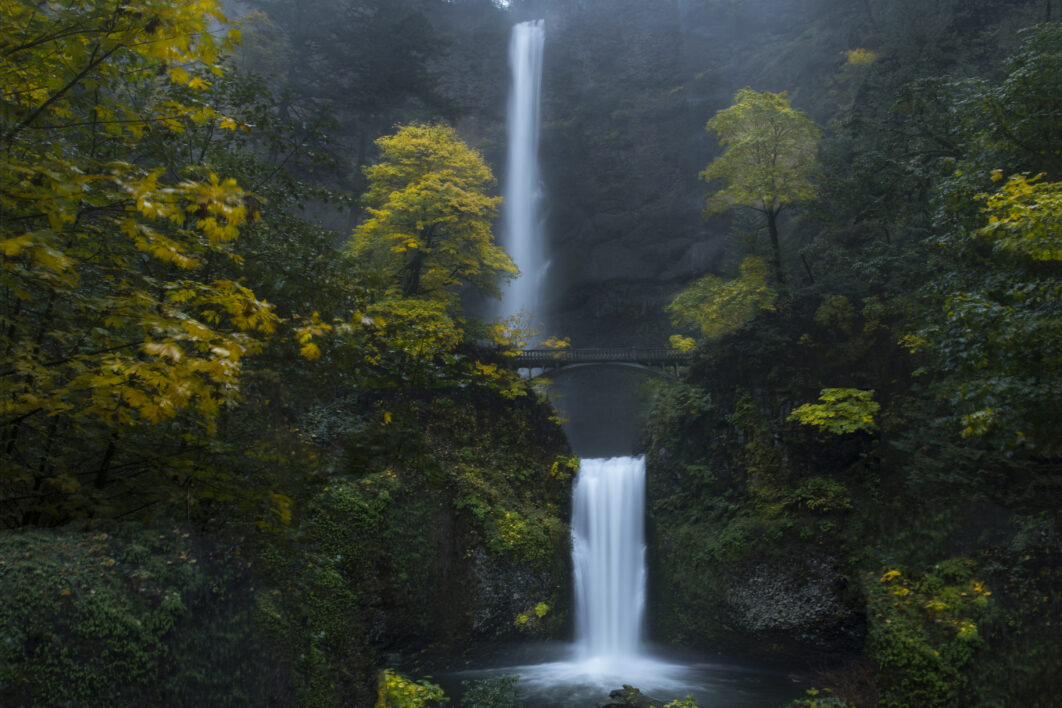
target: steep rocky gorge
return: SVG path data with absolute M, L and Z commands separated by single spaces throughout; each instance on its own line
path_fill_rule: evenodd
M 524 17 L 545 17 L 546 32 L 541 149 L 544 221 L 550 261 L 541 315 L 551 333 L 571 337 L 576 346 L 651 346 L 663 344 L 672 330 L 663 308 L 674 294 L 693 279 L 713 270 L 724 255 L 728 219 L 705 220 L 702 213 L 707 186 L 697 177 L 715 152 L 715 141 L 704 130 L 704 124 L 744 84 L 775 91 L 804 89 L 805 104 L 830 92 L 844 60 L 845 40 L 837 33 L 818 36 L 806 28 L 831 18 L 821 4 L 790 0 L 772 5 L 771 11 L 735 3 L 674 0 L 656 3 L 588 0 L 580 3 L 556 2 L 529 3 L 516 13 L 487 13 L 459 8 L 444 18 L 453 43 L 436 67 L 441 89 L 453 102 L 461 131 L 486 154 L 497 175 L 504 175 L 505 99 L 508 83 L 506 48 L 508 26 Z

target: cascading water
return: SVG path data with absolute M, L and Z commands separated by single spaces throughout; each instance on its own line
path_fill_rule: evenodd
M 543 52 L 545 34 L 543 19 L 518 23 L 513 27 L 509 50 L 512 83 L 508 109 L 508 159 L 504 209 L 503 246 L 522 273 L 503 293 L 499 314 L 505 317 L 525 312 L 534 314 L 539 306 L 540 282 L 545 270 L 539 210 L 541 194 L 538 160 L 540 101 Z
M 646 575 L 644 526 L 645 458 L 617 457 L 609 459 L 586 459 L 582 461 L 573 494 L 572 536 L 576 594 L 577 644 L 582 658 L 625 661 L 637 657 L 641 649 L 641 631 L 644 612 Z
M 714 708 L 759 708 L 765 705 L 779 705 L 795 697 L 794 687 L 784 676 L 774 676 L 736 666 L 707 663 L 703 658 L 675 663 L 647 654 L 641 636 L 646 600 L 646 546 L 644 534 L 645 457 L 616 457 L 607 459 L 582 459 L 573 491 L 572 552 L 576 591 L 576 643 L 563 648 L 544 646 L 538 650 L 545 663 L 506 665 L 484 672 L 462 672 L 461 679 L 500 673 L 518 675 L 521 698 L 537 708 L 588 708 L 601 702 L 611 691 L 629 683 L 649 695 L 669 699 L 691 695 Z
M 761 677 L 707 663 L 675 664 L 647 655 L 642 639 L 646 599 L 646 544 L 644 534 L 645 458 L 615 457 L 608 459 L 583 459 L 573 492 L 572 531 L 577 633 L 575 646 L 539 648 L 536 659 L 544 662 L 528 665 L 494 664 L 496 668 L 459 674 L 462 679 L 501 673 L 519 674 L 522 697 L 537 708 L 584 708 L 595 704 L 611 690 L 628 683 L 661 696 L 677 697 L 692 693 L 717 708 L 752 708 L 784 702 L 773 697 L 792 697 L 792 689 L 784 683 L 777 693 L 763 690 Z M 504 212 L 503 245 L 522 273 L 508 286 L 498 312 L 501 317 L 537 312 L 540 303 L 540 285 L 549 266 L 542 245 L 540 208 L 541 194 L 538 161 L 540 87 L 544 39 L 544 21 L 537 20 L 514 25 L 509 46 L 512 83 L 508 112 L 509 149 Z

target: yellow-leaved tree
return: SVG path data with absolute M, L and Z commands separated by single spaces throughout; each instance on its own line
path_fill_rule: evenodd
M 761 311 L 772 311 L 777 297 L 776 291 L 768 284 L 769 272 L 767 264 L 761 259 L 753 256 L 747 258 L 741 263 L 739 277 L 729 281 L 714 275 L 706 275 L 678 294 L 668 306 L 673 324 L 698 330 L 710 342 L 740 329 Z M 690 351 L 695 348 L 695 340 L 675 334 L 670 340 L 676 349 Z
M 190 124 L 210 124 L 220 131 L 236 129 L 236 123 L 197 96 L 219 72 L 218 56 L 232 40 L 217 0 L 82 0 L 60 3 L 0 0 L 0 354 L 0 522 L 6 525 L 58 522 L 77 514 L 120 513 L 164 495 L 162 480 L 187 480 L 197 466 L 169 470 L 134 460 L 135 452 L 121 442 L 147 428 L 173 427 L 168 443 L 176 450 L 198 436 L 211 436 L 220 410 L 237 399 L 243 358 L 258 351 L 277 323 L 271 307 L 240 282 L 201 276 L 211 262 L 236 258 L 230 247 L 250 215 L 240 186 L 186 154 L 182 162 L 159 154 L 152 136 L 181 134 Z
M 364 311 L 372 323 L 362 344 L 370 364 L 381 367 L 390 376 L 421 385 L 438 385 L 455 373 L 454 364 L 471 364 L 471 371 L 490 379 L 497 369 L 478 367 L 453 353 L 468 340 L 468 326 L 461 304 L 461 294 L 469 288 L 488 296 L 499 296 L 501 285 L 518 272 L 510 257 L 495 243 L 492 228 L 501 199 L 487 193 L 496 181 L 480 154 L 465 144 L 452 127 L 442 124 L 410 124 L 376 141 L 380 160 L 365 169 L 370 185 L 364 197 L 368 218 L 355 229 L 348 249 L 374 296 Z M 482 328 L 482 337 L 491 337 L 491 328 Z
M 350 250 L 367 267 L 379 271 L 389 296 L 441 300 L 455 311 L 462 286 L 470 286 L 487 295 L 498 296 L 502 284 L 518 272 L 514 264 L 494 240 L 491 228 L 502 198 L 489 196 L 486 192 L 496 181 L 480 154 L 466 145 L 453 128 L 442 124 L 411 124 L 375 141 L 381 153 L 379 161 L 365 169 L 370 185 L 364 197 L 369 217 L 354 232 Z
M 780 283 L 784 281 L 778 225 L 779 214 L 789 206 L 813 200 L 818 193 L 812 180 L 817 164 L 819 129 L 806 113 L 791 107 L 786 93 L 759 92 L 745 87 L 736 93 L 733 106 L 718 112 L 706 125 L 706 130 L 716 134 L 725 150 L 699 175 L 706 181 L 722 180 L 725 185 L 708 197 L 707 213 L 724 212 L 738 205 L 763 213 L 771 244 L 775 278 Z

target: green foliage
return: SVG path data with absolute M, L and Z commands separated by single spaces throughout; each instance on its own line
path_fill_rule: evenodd
M 689 428 L 696 426 L 701 417 L 712 408 L 712 397 L 704 390 L 693 386 L 682 380 L 663 379 L 653 383 L 650 415 L 647 424 L 656 439 L 669 442 L 680 439 L 689 433 Z
M 528 421 L 519 412 L 521 404 L 501 404 L 505 397 L 483 404 L 483 410 L 473 413 L 466 407 L 450 408 L 444 416 L 428 414 L 431 435 L 447 440 L 456 447 L 445 454 L 449 481 L 453 485 L 455 510 L 468 514 L 485 546 L 495 558 L 516 560 L 538 571 L 546 571 L 567 553 L 570 532 L 560 513 L 567 503 L 572 474 L 577 467 L 577 457 L 542 457 L 529 451 L 528 440 L 534 432 L 526 429 Z M 538 614 L 531 607 L 524 610 L 530 619 Z M 507 433 L 499 426 L 513 426 Z M 492 409 L 496 419 L 489 422 Z M 555 607 L 557 603 L 551 599 L 548 604 Z
M 739 390 L 733 405 L 733 412 L 727 417 L 727 421 L 740 430 L 744 441 L 741 458 L 745 470 L 755 476 L 770 478 L 780 471 L 781 463 L 779 456 L 780 452 L 774 443 L 772 428 L 773 422 L 764 409 L 763 403 L 746 390 Z
M 226 20 L 213 0 L 183 3 L 133 2 L 116 9 L 112 2 L 91 1 L 42 10 L 37 3 L 8 0 L 2 7 L 4 109 L 0 115 L 4 146 L 0 168 L 0 395 L 5 441 L 2 483 L 6 525 L 61 521 L 94 508 L 112 514 L 100 493 L 142 507 L 147 486 L 122 489 L 122 480 L 147 471 L 120 458 L 126 438 L 157 434 L 169 444 L 199 445 L 215 434 L 220 412 L 238 401 L 246 357 L 259 352 L 279 321 L 271 306 L 235 278 L 211 270 L 210 263 L 237 260 L 233 240 L 254 217 L 243 189 L 202 161 L 168 152 L 172 138 L 204 126 L 223 134 L 236 130 L 238 122 L 196 96 L 223 72 L 218 57 L 232 39 L 220 41 L 207 29 Z M 152 475 L 154 485 L 162 487 L 167 475 Z M 187 479 L 187 467 L 172 474 Z
M 527 631 L 533 629 L 537 630 L 541 628 L 541 620 L 549 613 L 550 607 L 544 602 L 538 602 L 530 611 L 517 614 L 514 624 L 517 628 L 523 631 Z
M 116 527 L 106 531 L 27 532 L 0 537 L 0 585 L 7 600 L 0 609 L 0 634 L 6 638 L 0 650 L 0 703 L 32 706 L 107 703 L 116 705 L 178 703 L 228 705 L 268 702 L 274 686 L 262 679 L 270 670 L 263 657 L 260 638 L 252 622 L 248 563 L 230 550 L 197 541 L 186 528 L 159 525 L 138 528 Z
M 762 310 L 773 311 L 777 293 L 767 282 L 769 271 L 767 264 L 760 258 L 750 257 L 741 262 L 739 278 L 727 281 L 713 275 L 704 276 L 688 288 L 679 293 L 668 306 L 673 324 L 697 328 L 708 341 L 716 340 L 743 327 Z
M 998 85 L 980 84 L 962 106 L 972 116 L 964 135 L 964 152 L 956 170 L 940 183 L 935 225 L 941 234 L 938 261 L 941 271 L 929 286 L 935 300 L 919 336 L 928 343 L 932 365 L 939 373 L 934 390 L 946 404 L 955 428 L 966 438 L 981 439 L 1000 449 L 1056 455 L 1059 441 L 1052 431 L 1052 406 L 1062 388 L 1058 375 L 1058 323 L 1060 299 L 1058 226 L 1059 216 L 1058 140 L 1050 126 L 1062 112 L 1059 90 L 1058 24 L 1043 24 L 1023 32 L 1023 47 L 1007 64 L 1007 75 Z M 1011 175 L 994 190 L 990 184 Z
M 939 390 L 954 405 L 963 436 L 985 438 L 1003 447 L 1053 451 L 1059 443 L 1053 432 L 1052 404 L 1062 387 L 1062 381 L 1054 373 L 1059 370 L 1057 322 L 1060 314 L 1062 285 L 1056 265 L 1061 255 L 1057 241 L 1057 224 L 1062 213 L 1059 184 L 1017 175 L 1007 180 L 996 194 L 982 196 L 989 222 L 976 231 L 976 236 L 992 245 L 993 257 L 989 260 L 969 251 L 967 241 L 960 236 L 945 242 L 949 250 L 966 256 L 969 271 L 940 283 L 945 290 L 942 316 L 920 333 L 931 345 L 943 375 Z
M 802 484 L 793 493 L 793 498 L 800 506 L 813 513 L 826 513 L 847 510 L 852 507 L 851 495 L 848 489 L 838 481 L 827 478 L 816 476 L 809 479 Z
M 372 704 L 376 697 L 373 627 L 383 617 L 394 631 L 426 645 L 464 641 L 475 633 L 511 633 L 515 608 L 479 590 L 484 574 L 514 572 L 537 580 L 525 589 L 540 598 L 523 609 L 538 637 L 558 632 L 567 614 L 558 579 L 565 576 L 569 531 L 559 515 L 570 493 L 572 460 L 546 410 L 492 394 L 454 390 L 447 396 L 362 402 L 354 397 L 312 429 L 331 444 L 346 430 L 364 431 L 368 424 L 420 437 L 411 448 L 381 446 L 371 457 L 374 467 L 352 476 L 317 477 L 294 501 L 299 513 L 294 522 L 219 549 L 195 541 L 186 530 L 166 527 L 98 534 L 32 532 L 0 538 L 1 585 L 13 602 L 0 612 L 0 633 L 11 639 L 0 654 L 0 703 L 48 705 L 106 699 L 120 705 L 143 700 L 155 705 L 175 696 L 194 704 L 241 705 L 277 702 L 298 705 Z M 480 481 L 476 492 L 492 502 L 480 520 L 456 502 L 456 480 L 470 473 Z M 492 518 L 521 518 L 523 541 L 500 538 Z M 487 606 L 500 617 L 494 626 L 471 628 L 474 609 Z M 430 692 L 412 689 L 389 700 L 423 700 Z M 425 461 L 436 457 L 434 473 L 424 474 Z M 439 537 L 448 533 L 454 544 L 438 544 Z
M 964 693 L 968 680 L 963 671 L 972 660 L 983 643 L 978 632 L 978 623 L 989 603 L 990 593 L 981 582 L 972 578 L 969 560 L 951 559 L 940 563 L 926 574 L 909 578 L 897 569 L 888 570 L 878 578 L 868 577 L 866 587 L 871 628 L 869 642 L 870 655 L 879 667 L 879 687 L 882 706 L 907 706 L 914 702 L 927 706 L 953 706 Z
M 290 424 L 324 382 L 323 365 L 309 377 L 308 358 L 335 367 L 335 348 L 320 348 L 311 339 L 330 324 L 296 314 L 320 309 L 327 319 L 348 314 L 359 293 L 334 256 L 335 235 L 297 215 L 308 199 L 335 201 L 335 195 L 295 177 L 317 161 L 300 148 L 316 129 L 278 115 L 270 87 L 237 74 L 222 52 L 231 45 L 215 2 L 125 4 L 117 13 L 113 3 L 85 2 L 41 12 L 34 3 L 5 4 L 4 43 L 12 49 L 0 70 L 18 73 L 22 87 L 72 80 L 40 113 L 30 103 L 3 115 L 34 117 L 11 141 L 4 154 L 0 275 L 2 453 L 0 484 L 6 526 L 57 524 L 72 518 L 178 513 L 184 518 L 218 523 L 237 515 L 271 527 L 287 524 L 308 461 L 318 460 Z M 80 76 L 76 62 L 50 78 L 38 72 L 59 56 L 86 58 L 97 43 L 99 63 Z M 28 32 L 42 41 L 21 44 Z
M 992 592 L 991 601 L 977 629 L 987 645 L 969 672 L 971 692 L 982 705 L 1016 705 L 1045 708 L 1054 702 L 1062 679 L 1062 658 L 1056 650 L 1055 636 L 1062 616 L 1062 564 L 1057 562 L 1057 526 L 1047 513 L 1016 519 L 1013 535 L 1006 547 L 993 549 L 987 554 L 982 565 Z
M 452 389 L 432 392 L 380 391 L 354 396 L 327 416 L 342 419 L 325 444 L 347 446 L 331 477 L 319 480 L 302 501 L 299 526 L 264 542 L 259 564 L 268 580 L 258 598 L 258 615 L 271 645 L 289 668 L 293 687 L 301 705 L 329 705 L 347 701 L 370 706 L 376 697 L 374 665 L 378 658 L 370 635 L 383 617 L 391 633 L 404 637 L 407 646 L 452 646 L 471 637 L 516 635 L 553 636 L 563 627 L 567 614 L 565 598 L 558 592 L 558 578 L 566 577 L 569 531 L 560 514 L 570 492 L 569 460 L 557 427 L 547 423 L 548 412 L 525 399 L 510 401 L 490 390 Z M 534 578 L 521 588 L 536 600 L 520 606 L 484 587 L 494 576 Z M 474 624 L 483 613 L 495 619 L 490 625 Z M 512 620 L 526 614 L 526 626 L 517 629 Z
M 815 688 L 811 688 L 806 691 L 805 697 L 794 700 L 786 704 L 785 708 L 848 708 L 852 705 L 835 696 L 831 695 L 829 690 L 820 690 Z
M 1062 140 L 1055 129 L 1062 117 L 1062 23 L 1045 22 L 1020 31 L 1021 45 L 1018 51 L 1006 61 L 1007 76 L 997 86 L 989 88 L 981 98 L 986 115 L 976 127 L 980 141 L 978 148 L 988 153 L 985 165 L 990 169 L 1003 169 L 1008 172 L 1046 173 L 1052 182 L 1062 178 L 1058 160 L 1062 153 Z
M 834 328 L 846 334 L 852 335 L 856 312 L 849 299 L 843 295 L 828 295 L 815 313 L 814 318 L 815 323 L 823 327 Z
M 291 681 L 300 705 L 331 705 L 347 696 L 360 703 L 369 703 L 367 682 L 373 671 L 374 653 L 367 634 L 375 612 L 395 614 L 394 622 L 409 627 L 429 628 L 440 610 L 431 603 L 435 549 L 431 539 L 443 501 L 430 491 L 422 478 L 405 479 L 390 469 L 355 480 L 338 480 L 321 486 L 309 503 L 297 532 L 271 541 L 259 552 L 268 590 L 258 594 L 258 616 L 271 643 L 290 670 Z
M 1056 398 L 1062 384 L 1058 377 L 1058 330 L 1062 285 L 1057 268 L 1048 265 L 1062 259 L 1058 233 L 1062 217 L 1062 184 L 1016 175 L 1008 179 L 996 193 L 982 196 L 989 222 L 976 233 L 991 244 L 999 259 L 1015 262 L 1011 267 L 990 265 L 989 287 L 949 292 L 944 307 L 945 324 L 926 333 L 942 353 L 962 348 L 962 354 L 944 368 L 953 376 L 951 393 L 962 415 L 963 436 L 992 437 L 1007 447 L 1054 450 L 1058 444 L 1048 401 Z M 1006 281 L 993 288 L 1001 275 Z M 1044 374 L 1030 377 L 1033 370 Z
M 390 669 L 386 669 L 380 673 L 377 699 L 374 708 L 423 708 L 447 704 L 449 700 L 440 687 L 426 680 L 415 681 L 407 678 Z
M 874 390 L 825 388 L 820 393 L 818 404 L 806 403 L 794 409 L 787 419 L 818 428 L 835 435 L 862 431 L 869 432 L 876 430 L 874 419 L 880 408 L 880 404 L 873 400 Z
M 501 284 L 518 272 L 510 259 L 494 242 L 492 228 L 500 198 L 486 194 L 495 181 L 481 155 L 462 142 L 454 129 L 443 124 L 410 124 L 376 141 L 381 154 L 377 163 L 364 169 L 370 183 L 363 199 L 368 213 L 348 243 L 345 264 L 365 293 L 355 301 L 353 318 L 322 326 L 322 332 L 334 331 L 354 359 L 355 376 L 360 385 L 377 388 L 400 387 L 433 388 L 476 385 L 493 388 L 509 398 L 526 397 L 529 387 L 505 362 L 505 353 L 516 347 L 520 332 L 508 323 L 487 324 L 466 318 L 460 298 L 470 288 L 488 296 L 498 296 Z M 495 350 L 484 350 L 480 343 L 492 344 Z
M 719 611 L 734 592 L 730 582 L 743 566 L 784 574 L 785 560 L 813 548 L 838 563 L 834 585 L 841 603 L 870 619 L 866 673 L 827 672 L 814 682 L 833 691 L 806 697 L 793 705 L 938 705 L 1039 705 L 1058 693 L 1057 651 L 1046 626 L 1057 626 L 1057 591 L 1046 589 L 1057 577 L 1058 437 L 1051 427 L 1059 399 L 1058 172 L 1059 27 L 1051 23 L 1012 33 L 1032 11 L 1031 2 L 1001 10 L 988 2 L 965 11 L 958 2 L 939 3 L 929 12 L 906 2 L 832 9 L 861 15 L 865 23 L 839 46 L 873 49 L 849 54 L 829 101 L 815 102 L 813 83 L 799 87 L 804 103 L 835 119 L 824 139 L 814 224 L 800 219 L 795 234 L 805 240 L 805 283 L 790 282 L 784 305 L 702 348 L 683 385 L 711 398 L 711 409 L 683 411 L 682 398 L 663 399 L 650 418 L 651 512 L 660 551 L 655 627 L 674 641 L 762 647 L 765 637 L 736 611 Z M 808 633 L 781 631 L 768 640 L 802 654 Z M 1021 39 L 1017 55 L 1004 62 L 1000 49 L 1009 35 Z M 790 412 L 809 391 L 824 395 Z M 824 39 L 821 28 L 805 28 L 806 36 Z M 851 580 L 878 571 L 858 589 Z M 962 56 L 943 47 L 969 44 Z M 880 573 L 903 565 L 911 574 Z M 860 650 L 855 636 L 845 652 Z
M 462 681 L 463 690 L 460 704 L 461 708 L 518 708 L 523 704 L 519 699 L 516 685 L 520 677 L 512 674 L 502 674 L 475 681 Z

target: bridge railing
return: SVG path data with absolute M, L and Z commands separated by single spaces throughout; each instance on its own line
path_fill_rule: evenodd
M 653 348 L 597 348 L 551 349 L 528 349 L 513 357 L 512 362 L 519 367 L 534 367 L 549 368 L 578 363 L 633 363 L 647 365 L 680 365 L 690 362 L 690 354 L 663 347 Z

